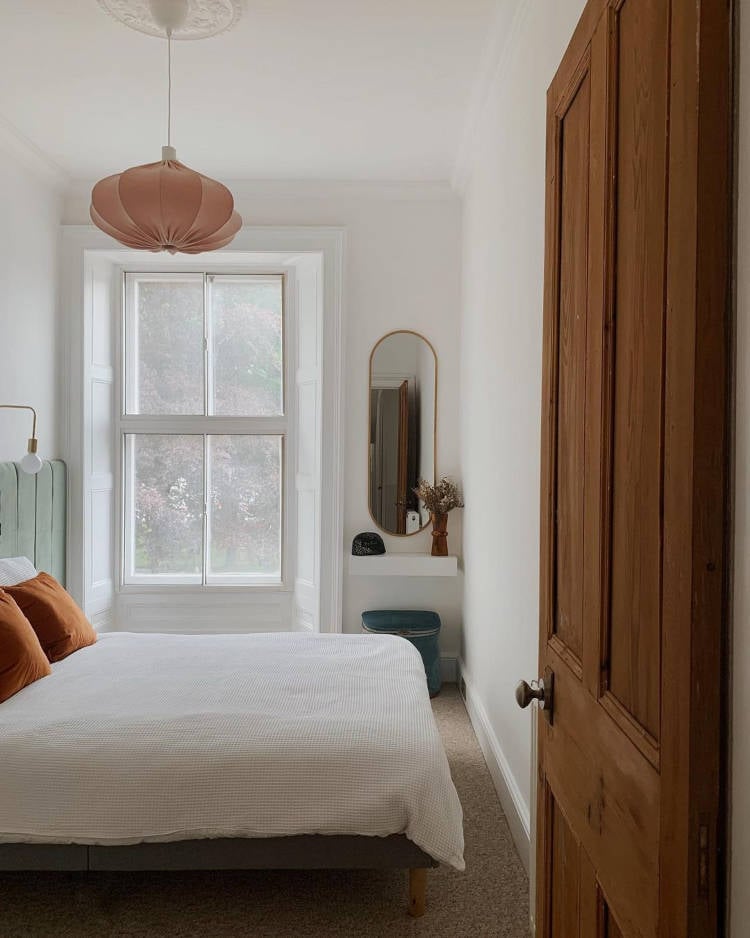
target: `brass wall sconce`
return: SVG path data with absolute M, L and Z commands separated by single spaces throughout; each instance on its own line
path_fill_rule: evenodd
M 32 434 L 28 441 L 27 452 L 20 461 L 20 465 L 23 471 L 29 474 L 36 474 L 41 470 L 43 463 L 37 453 L 38 443 L 36 436 L 37 414 L 33 407 L 26 405 L 20 405 L 0 404 L 0 409 L 26 410 L 31 412 L 33 416 Z

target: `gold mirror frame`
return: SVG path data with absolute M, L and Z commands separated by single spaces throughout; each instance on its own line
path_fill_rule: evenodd
M 370 353 L 367 380 L 367 388 L 368 408 L 366 442 L 367 464 L 367 498 L 368 512 L 372 521 L 380 531 L 392 537 L 406 538 L 423 532 L 431 524 L 427 520 L 418 530 L 402 534 L 393 532 L 381 526 L 372 513 L 370 497 L 370 429 L 372 425 L 372 393 L 373 361 L 376 351 L 385 340 L 396 335 L 411 335 L 425 342 L 432 353 L 434 360 L 434 401 L 432 426 L 433 432 L 433 484 L 437 479 L 437 443 L 438 357 L 434 346 L 426 336 L 414 330 L 408 329 L 395 329 L 385 334 L 374 344 Z

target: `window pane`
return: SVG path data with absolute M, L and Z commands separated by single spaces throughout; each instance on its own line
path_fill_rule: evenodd
M 126 454 L 127 530 L 130 543 L 126 545 L 127 568 L 129 575 L 179 578 L 180 582 L 202 582 L 203 524 L 203 437 L 198 435 L 137 434 L 126 436 Z
M 216 277 L 211 279 L 210 294 L 210 325 L 212 354 L 211 413 L 222 415 L 273 416 L 283 414 L 282 277 Z
M 215 576 L 259 576 L 281 579 L 281 489 L 282 441 L 280 436 L 213 435 L 209 437 L 210 497 L 208 574 Z
M 155 277 L 131 276 L 126 294 L 128 341 L 127 413 L 155 415 L 195 415 L 204 413 L 204 291 L 202 274 Z

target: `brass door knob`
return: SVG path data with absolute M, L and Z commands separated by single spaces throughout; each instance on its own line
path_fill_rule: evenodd
M 518 684 L 515 692 L 516 700 L 520 708 L 527 708 L 533 700 L 539 701 L 541 707 L 544 708 L 544 684 L 543 680 L 529 684 L 526 680 L 521 680 Z
M 546 711 L 546 716 L 551 717 L 553 699 L 554 677 L 553 673 L 547 668 L 544 678 L 529 683 L 522 679 L 518 684 L 515 691 L 516 702 L 520 708 L 527 708 L 532 701 L 536 700 L 541 710 Z

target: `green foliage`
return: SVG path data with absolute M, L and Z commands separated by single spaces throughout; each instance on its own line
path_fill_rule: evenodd
M 226 416 L 271 416 L 283 412 L 282 296 L 280 282 L 217 278 L 212 285 L 209 318 L 212 385 L 209 389 L 209 413 Z M 279 436 L 207 436 L 210 475 L 210 573 L 275 574 L 280 570 L 281 448 Z M 132 439 L 135 467 L 135 572 L 153 574 L 201 574 L 202 565 L 204 481 L 204 437 L 184 434 L 139 434 Z M 203 285 L 201 280 L 172 282 L 166 279 L 158 282 L 143 280 L 137 286 L 139 413 L 154 415 L 204 414 Z

